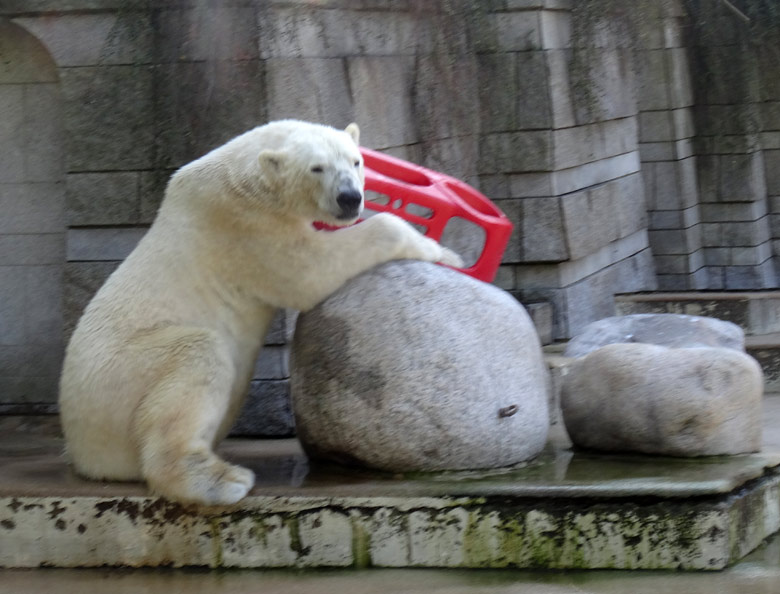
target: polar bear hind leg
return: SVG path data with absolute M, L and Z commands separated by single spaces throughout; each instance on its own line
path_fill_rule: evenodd
M 139 450 L 142 474 L 151 489 L 164 497 L 183 502 L 207 505 L 230 505 L 242 499 L 254 485 L 254 473 L 248 469 L 227 463 L 214 453 L 213 448 L 231 407 L 231 398 L 235 381 L 234 365 L 226 347 L 214 332 L 197 328 L 174 328 L 168 327 L 144 338 L 143 343 L 153 343 L 166 356 L 159 379 L 142 400 L 132 419 L 132 430 Z

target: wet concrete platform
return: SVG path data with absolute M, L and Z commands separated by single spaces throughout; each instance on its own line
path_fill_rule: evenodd
M 185 508 L 149 495 L 142 484 L 93 483 L 74 476 L 62 456 L 62 442 L 54 427 L 31 426 L 29 419 L 4 419 L 0 447 L 0 567 L 154 566 L 257 567 L 402 567 L 720 569 L 742 558 L 780 527 L 780 396 L 765 399 L 764 452 L 756 455 L 683 459 L 573 452 L 563 431 L 555 430 L 545 454 L 521 467 L 497 471 L 394 475 L 309 463 L 295 440 L 230 440 L 222 447 L 225 457 L 254 469 L 259 482 L 248 498 L 235 507 L 214 509 Z

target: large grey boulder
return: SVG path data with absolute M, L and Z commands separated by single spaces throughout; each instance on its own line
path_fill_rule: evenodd
M 744 331 L 738 326 L 730 322 L 713 318 L 678 314 L 636 314 L 606 318 L 589 324 L 568 343 L 564 355 L 568 357 L 581 357 L 605 345 L 617 343 L 646 343 L 678 348 L 687 347 L 721 347 L 745 351 Z
M 622 451 L 679 456 L 692 456 L 747 453 L 760 450 L 763 382 L 761 369 L 753 358 L 735 349 L 715 347 L 671 348 L 656 345 L 637 343 L 604 346 L 573 362 L 562 380 L 561 405 L 565 426 L 573 443 L 582 447 L 608 451 Z
M 535 457 L 545 445 L 549 422 L 548 411 L 549 378 L 533 323 L 521 305 L 504 291 L 443 267 L 412 260 L 387 263 L 357 277 L 311 311 L 299 317 L 292 349 L 291 386 L 297 434 L 310 456 L 394 471 L 492 468 L 510 465 Z

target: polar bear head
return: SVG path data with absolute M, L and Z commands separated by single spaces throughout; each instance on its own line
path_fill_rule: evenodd
M 364 200 L 364 179 L 363 160 L 358 147 L 359 131 L 357 124 L 352 123 L 343 131 L 322 125 L 292 120 L 284 120 L 264 125 L 265 139 L 270 147 L 260 151 L 258 161 L 264 185 L 272 191 L 277 201 L 278 206 L 291 213 L 311 221 L 320 221 L 335 225 L 345 225 L 355 222 L 363 210 Z

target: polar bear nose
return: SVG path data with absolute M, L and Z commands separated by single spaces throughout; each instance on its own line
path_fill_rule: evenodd
M 358 191 L 354 189 L 351 189 L 340 192 L 337 197 L 336 201 L 341 210 L 342 211 L 338 218 L 345 219 L 353 218 L 359 214 L 362 201 L 362 194 Z

